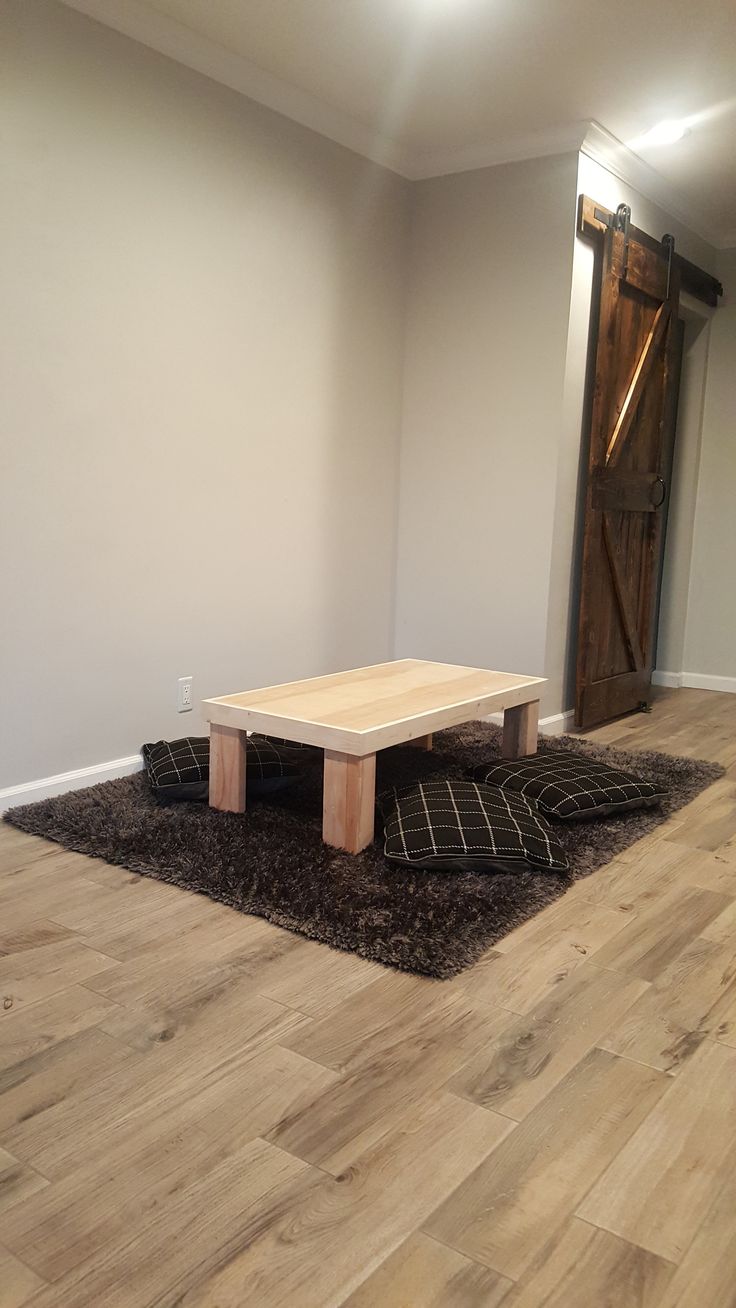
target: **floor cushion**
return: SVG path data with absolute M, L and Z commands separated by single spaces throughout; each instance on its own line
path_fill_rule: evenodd
M 283 754 L 292 754 L 300 762 L 317 760 L 321 761 L 323 756 L 323 750 L 319 747 L 259 733 L 253 733 L 249 735 L 249 744 L 262 741 L 274 746 Z
M 142 753 L 145 767 L 152 790 L 158 797 L 172 799 L 206 799 L 208 795 L 209 767 L 209 737 L 187 737 L 171 741 L 162 740 L 142 745 Z
M 257 796 L 271 794 L 289 787 L 299 777 L 303 761 L 301 747 L 290 742 L 277 743 L 271 739 L 253 734 L 248 737 L 246 753 L 246 784 L 248 794 Z
M 209 736 L 145 743 L 142 748 L 144 763 L 152 789 L 159 798 L 167 800 L 207 800 L 209 787 Z M 249 737 L 246 755 L 246 786 L 248 795 L 256 797 L 274 793 L 292 784 L 298 778 L 300 771 L 299 762 L 293 753 L 266 740 Z
M 560 820 L 571 821 L 587 820 L 658 804 L 667 794 L 666 789 L 613 767 L 602 761 L 569 751 L 540 753 L 520 760 L 495 760 L 474 767 L 471 774 L 474 780 L 487 784 L 501 787 L 506 791 L 523 795 L 532 800 L 544 815 Z
M 406 866 L 455 871 L 509 870 L 531 868 L 562 873 L 567 867 L 566 856 L 545 819 L 525 797 L 474 781 L 428 780 L 390 792 L 380 798 L 379 807 L 384 816 L 384 853 L 387 859 Z

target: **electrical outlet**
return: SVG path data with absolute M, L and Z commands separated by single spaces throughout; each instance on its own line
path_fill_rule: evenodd
M 177 707 L 177 711 L 181 713 L 191 711 L 193 707 L 192 688 L 192 684 L 193 680 L 192 676 L 178 678 Z

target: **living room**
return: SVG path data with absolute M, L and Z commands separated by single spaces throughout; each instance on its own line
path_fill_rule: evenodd
M 476 0 L 246 0 L 5 0 L 0 10 L 4 250 L 3 593 L 0 884 L 4 1043 L 0 1042 L 0 1275 L 9 1305 L 201 1303 L 590 1305 L 614 1285 L 617 1305 L 731 1304 L 734 1256 L 727 1237 L 736 1120 L 732 930 L 736 885 L 736 602 L 727 569 L 735 554 L 736 282 L 733 62 L 736 34 L 730 5 L 513 6 Z M 481 822 L 524 807 L 526 848 L 471 864 L 459 815 L 453 851 L 409 856 L 400 799 L 425 806 L 435 785 L 444 804 L 486 797 Z M 528 768 L 566 767 L 557 811 L 544 807 Z M 616 774 L 592 813 L 590 768 Z M 195 742 L 187 773 L 172 742 Z

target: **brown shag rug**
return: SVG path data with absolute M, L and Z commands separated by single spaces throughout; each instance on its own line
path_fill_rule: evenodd
M 356 857 L 327 848 L 321 841 L 321 756 L 317 754 L 297 786 L 266 802 L 253 802 L 246 816 L 217 813 L 200 803 L 163 803 L 153 798 L 142 773 L 11 810 L 5 819 L 24 831 L 53 840 L 65 846 L 209 897 L 305 936 L 409 972 L 446 979 L 472 964 L 495 942 L 564 893 L 573 880 L 587 876 L 654 828 L 724 773 L 719 765 L 659 753 L 617 750 L 566 736 L 540 739 L 540 750 L 575 750 L 667 785 L 670 797 L 660 807 L 593 822 L 554 825 L 571 863 L 566 876 L 535 872 L 487 873 L 412 872 L 388 864 L 382 856 L 380 839 Z M 402 746 L 379 754 L 377 790 L 434 775 L 461 777 L 467 767 L 499 754 L 500 728 L 484 724 L 472 724 L 436 735 L 433 753 Z

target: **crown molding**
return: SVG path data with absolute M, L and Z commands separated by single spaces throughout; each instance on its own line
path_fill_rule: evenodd
M 225 48 L 139 0 L 61 0 L 66 6 L 182 64 L 400 175 L 408 177 L 406 154 L 398 143 L 373 131 L 364 124 L 313 96 L 273 76 L 236 53 Z
M 717 249 L 726 248 L 728 243 L 723 234 L 712 227 L 697 206 L 688 202 L 677 189 L 638 155 L 595 120 L 591 120 L 587 125 L 581 151 L 621 180 L 664 209 L 667 213 Z
M 589 124 L 585 121 L 521 136 L 510 137 L 488 144 L 441 152 L 416 153 L 408 158 L 408 170 L 406 174 L 411 180 L 421 180 L 562 153 L 577 152 L 582 148 Z
M 594 120 L 549 128 L 536 133 L 448 151 L 410 153 L 403 146 L 317 98 L 264 71 L 256 65 L 139 0 L 61 0 L 67 6 L 183 64 L 409 180 L 420 180 L 555 154 L 581 151 L 662 208 L 718 250 L 736 247 L 736 232 L 719 232 L 710 225 L 704 215 L 638 155 Z

